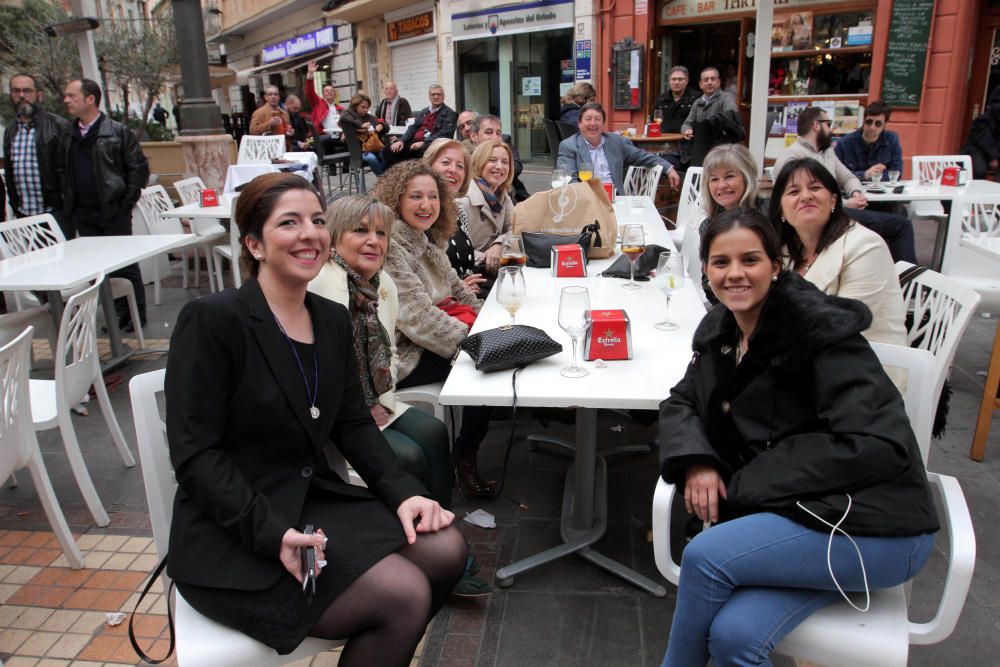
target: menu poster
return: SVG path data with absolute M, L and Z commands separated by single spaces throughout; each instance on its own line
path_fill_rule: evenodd
M 855 101 L 845 101 L 836 103 L 832 126 L 834 132 L 838 134 L 846 134 L 854 131 L 860 126 L 862 110 L 859 102 Z
M 784 136 L 786 129 L 785 117 L 786 109 L 786 105 L 782 104 L 772 104 L 768 106 L 768 117 L 774 119 L 769 128 L 769 136 Z
M 809 106 L 809 102 L 796 101 L 788 102 L 785 112 L 785 134 L 797 134 L 797 124 L 798 116 L 801 111 Z
M 805 50 L 813 47 L 813 13 L 809 11 L 775 15 L 772 31 L 772 51 Z

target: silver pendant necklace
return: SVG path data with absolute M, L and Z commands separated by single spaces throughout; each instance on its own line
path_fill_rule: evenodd
M 313 344 L 314 376 L 314 385 L 311 390 L 299 355 L 294 343 L 283 327 L 279 320 L 272 312 L 272 316 L 279 329 L 288 342 L 301 374 L 306 388 L 307 398 L 311 404 L 309 410 L 310 415 L 313 420 L 317 420 L 320 415 L 320 411 L 316 404 L 318 393 L 319 378 L 318 369 L 318 356 L 315 338 Z

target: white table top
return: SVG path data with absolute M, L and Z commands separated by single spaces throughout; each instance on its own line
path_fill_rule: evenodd
M 974 236 L 970 234 L 964 234 L 961 240 L 961 245 L 988 257 L 993 260 L 1000 261 L 1000 237 L 986 237 Z
M 278 165 L 270 163 L 245 163 L 241 164 L 229 165 L 223 190 L 226 194 L 235 192 L 238 187 L 248 182 L 259 175 L 278 172 L 282 168 L 290 165 Z M 290 162 L 306 164 L 305 170 L 293 172 L 301 175 L 308 180 L 312 178 L 312 173 L 318 166 L 318 158 L 315 152 L 287 152 L 282 155 L 282 159 Z
M 1000 183 L 984 180 L 972 180 L 964 186 L 959 187 L 936 184 L 921 186 L 916 180 L 898 181 L 904 188 L 904 192 L 897 194 L 891 191 L 886 180 L 882 182 L 880 187 L 887 192 L 880 194 L 871 192 L 866 188 L 864 192 L 866 198 L 871 202 L 943 201 L 949 201 L 963 194 L 1000 194 Z
M 527 303 L 517 312 L 517 322 L 541 328 L 563 345 L 563 352 L 530 365 L 518 374 L 518 404 L 522 406 L 655 409 L 682 377 L 690 360 L 693 334 L 705 311 L 690 280 L 672 296 L 668 319 L 680 325 L 679 331 L 663 332 L 655 329 L 654 324 L 665 319 L 665 299 L 661 292 L 648 283 L 641 283 L 644 289 L 631 291 L 622 289 L 625 280 L 600 277 L 600 273 L 614 261 L 615 257 L 605 260 L 591 260 L 588 267 L 589 277 L 578 279 L 552 277 L 549 269 L 524 268 L 528 294 Z M 594 362 L 582 362 L 591 374 L 582 378 L 564 378 L 558 371 L 571 363 L 572 340 L 558 325 L 558 306 L 561 288 L 574 285 L 588 286 L 592 309 L 624 308 L 630 318 L 634 358 L 626 361 L 608 361 L 606 368 L 598 368 Z M 486 374 L 476 370 L 470 357 L 462 351 L 440 394 L 441 404 L 510 406 L 512 370 Z M 647 242 L 670 248 L 674 247 L 651 199 L 644 197 L 642 211 L 631 212 L 628 197 L 618 197 L 615 208 L 619 225 L 628 222 L 642 222 L 647 228 Z M 509 323 L 509 316 L 491 293 L 476 321 L 471 333 Z M 581 359 L 585 356 L 581 339 Z
M 238 196 L 238 192 L 231 194 L 221 194 L 219 197 L 219 205 L 212 207 L 202 207 L 198 204 L 188 204 L 166 211 L 160 213 L 161 217 L 184 218 L 200 218 L 229 219 L 231 215 L 232 200 Z
M 201 238 L 193 234 L 155 235 L 80 237 L 42 249 L 0 261 L 0 290 L 29 290 L 52 291 L 70 288 L 87 282 L 101 271 L 107 273 L 144 259 L 198 242 Z

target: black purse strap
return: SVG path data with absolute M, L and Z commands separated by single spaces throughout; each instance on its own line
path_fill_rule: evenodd
M 910 282 L 917 277 L 928 270 L 927 267 L 919 265 L 914 265 L 907 268 L 898 275 L 898 280 L 901 287 L 905 287 Z
M 155 659 L 146 654 L 139 646 L 134 633 L 134 621 L 138 608 L 154 583 L 164 571 L 169 557 L 165 556 L 152 573 L 143 590 L 130 616 L 128 630 L 129 639 L 136 654 L 145 662 L 154 665 L 162 663 L 169 659 L 173 653 L 175 645 L 175 631 L 172 612 L 170 604 L 170 600 L 174 585 L 172 580 L 166 592 L 167 614 L 169 633 L 169 646 L 166 655 L 159 659 Z

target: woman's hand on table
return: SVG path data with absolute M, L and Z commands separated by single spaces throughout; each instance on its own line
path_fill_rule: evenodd
M 316 547 L 316 562 L 325 561 L 325 551 L 326 537 L 321 528 L 316 530 L 313 534 L 308 535 L 290 527 L 283 536 L 279 552 L 279 558 L 287 571 L 301 584 L 302 580 L 302 568 L 300 556 L 300 549 L 305 548 Z
M 696 514 L 701 521 L 718 522 L 718 499 L 720 495 L 724 500 L 727 496 L 726 487 L 717 471 L 713 467 L 696 465 L 687 470 L 684 492 L 685 506 L 688 512 Z
M 465 285 L 473 294 L 478 295 L 481 293 L 480 285 L 488 281 L 487 279 L 478 273 L 474 273 L 463 278 L 463 282 Z
M 454 514 L 442 508 L 439 503 L 423 496 L 412 496 L 401 503 L 396 511 L 409 544 L 415 543 L 417 533 L 427 533 L 436 532 L 451 525 L 454 519 Z
M 488 271 L 494 275 L 499 269 L 502 247 L 500 243 L 494 243 L 485 253 L 484 258 L 484 262 Z
M 388 424 L 389 420 L 389 414 L 385 407 L 380 404 L 371 406 L 370 411 L 373 419 L 378 427 L 382 427 Z

